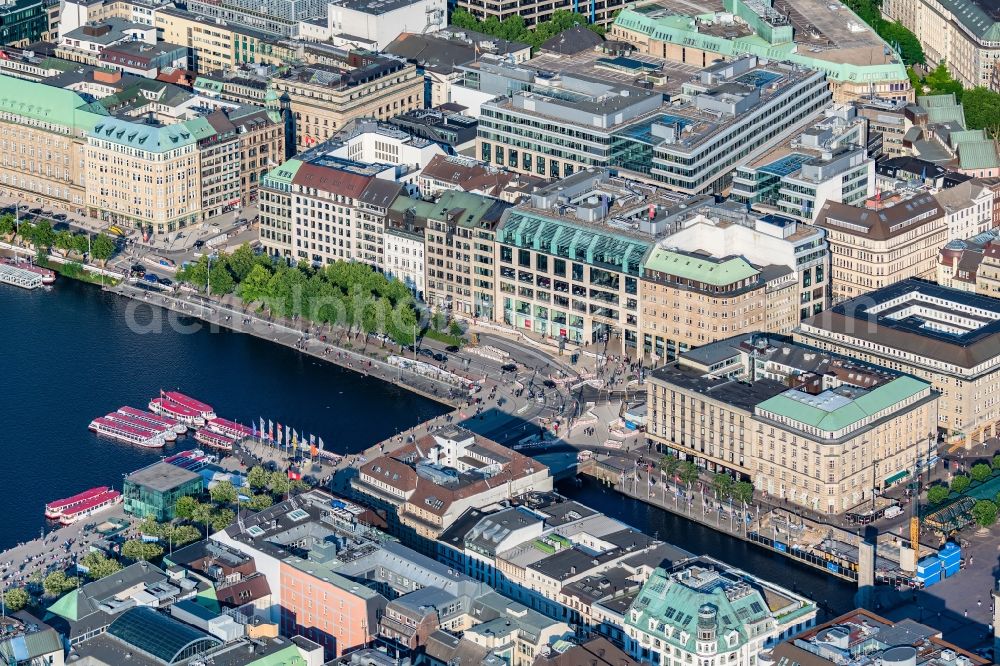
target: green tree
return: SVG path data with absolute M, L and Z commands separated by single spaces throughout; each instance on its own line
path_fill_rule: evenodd
M 201 538 L 201 533 L 199 529 L 191 525 L 178 525 L 172 527 L 169 536 L 169 540 L 175 548 L 197 541 Z
M 239 285 L 238 294 L 243 301 L 247 303 L 252 303 L 261 300 L 267 296 L 267 288 L 272 274 L 268 269 L 256 263 L 244 278 Z
M 245 505 L 250 509 L 254 511 L 261 511 L 268 508 L 273 505 L 273 500 L 269 494 L 263 493 L 252 495 L 249 500 Z
M 958 81 L 953 78 L 944 61 L 941 61 L 933 70 L 926 75 L 923 82 L 931 94 L 954 94 L 957 101 L 961 102 L 963 97 L 963 87 Z
M 116 248 L 116 244 L 114 240 L 106 234 L 100 233 L 91 242 L 91 256 L 95 259 L 101 262 L 102 266 L 106 266 L 107 261 L 113 256 Z
M 919 40 L 914 33 L 899 22 L 891 22 L 881 21 L 877 33 L 897 51 L 906 66 L 925 63 L 925 56 Z
M 696 465 L 691 461 L 686 460 L 681 462 L 678 468 L 678 475 L 682 483 L 690 487 L 699 477 L 699 471 Z
M 991 526 L 996 522 L 998 515 L 998 509 L 997 504 L 990 500 L 979 500 L 972 506 L 972 515 L 977 525 L 981 527 L 987 527 Z
M 248 471 L 247 478 L 247 482 L 250 487 L 255 490 L 259 490 L 267 487 L 270 477 L 269 472 L 261 466 L 254 466 Z
M 237 499 L 238 492 L 231 481 L 224 480 L 216 483 L 210 490 L 210 495 L 213 501 L 219 504 L 233 504 Z
M 36 223 L 32 237 L 32 241 L 37 249 L 48 251 L 53 246 L 56 235 L 50 222 L 44 220 Z
M 465 9 L 457 9 L 452 13 L 451 20 L 451 24 L 458 27 L 473 30 L 479 30 L 481 26 L 479 20 Z
M 83 557 L 79 563 L 88 569 L 88 577 L 92 580 L 98 580 L 104 578 L 120 571 L 123 567 L 117 560 L 108 558 L 101 553 L 96 551 L 92 551 Z
M 208 533 L 211 523 L 213 505 L 200 503 L 193 509 L 191 521 L 204 528 L 206 532 L 206 538 Z
M 752 501 L 754 491 L 754 487 L 752 483 L 747 481 L 740 481 L 733 486 L 732 495 L 733 498 L 736 502 L 747 505 Z
M 121 550 L 122 556 L 137 561 L 150 561 L 161 557 L 164 553 L 164 548 L 157 543 L 151 542 L 146 542 L 136 539 L 126 541 L 123 545 Z
M 912 67 L 908 67 L 906 70 L 911 86 L 914 90 L 916 95 L 922 95 L 924 92 L 924 86 L 922 78 L 918 75 Z
M 274 495 L 284 495 L 288 493 L 290 487 L 288 477 L 286 472 L 279 470 L 277 470 L 271 473 L 268 486 Z
M 681 461 L 675 456 L 668 454 L 663 454 L 659 463 L 659 468 L 672 480 L 676 474 Z
M 30 602 L 30 596 L 25 589 L 18 587 L 14 587 L 6 590 L 2 592 L 3 601 L 7 612 L 16 612 L 25 608 Z
M 181 268 L 177 273 L 177 278 L 179 281 L 186 282 L 201 289 L 206 287 L 208 280 L 208 264 L 209 260 L 207 256 L 203 255 L 194 262 L 188 263 Z
M 175 514 L 178 518 L 190 520 L 194 518 L 194 514 L 200 503 L 193 497 L 189 496 L 185 496 L 177 499 L 175 506 Z
M 79 580 L 75 577 L 67 577 L 65 573 L 61 571 L 56 571 L 47 575 L 44 580 L 42 586 L 46 595 L 56 597 L 77 587 Z
M 991 465 L 994 470 L 1000 470 L 1000 452 L 992 457 Z
M 970 474 L 973 480 L 981 483 L 990 477 L 992 473 L 992 469 L 990 465 L 983 463 L 978 463 L 970 469 Z
M 461 326 L 457 321 L 453 320 L 450 325 L 449 332 L 452 336 L 457 337 L 461 337 L 464 333 L 464 332 Z
M 0 236 L 10 238 L 14 234 L 16 227 L 16 219 L 14 215 L 9 213 L 6 213 L 0 216 Z
M 712 485 L 718 499 L 723 499 L 729 497 L 734 487 L 734 481 L 728 474 L 722 473 L 716 473 L 712 479 Z
M 222 530 L 230 526 L 235 519 L 235 512 L 227 508 L 222 508 L 212 513 L 209 521 L 213 530 L 218 531 Z
M 33 242 L 33 237 L 35 229 L 35 225 L 29 222 L 23 221 L 25 222 L 21 222 L 16 232 L 16 236 L 20 238 L 25 243 L 29 243 Z
M 55 234 L 54 244 L 57 249 L 61 251 L 64 257 L 68 256 L 69 252 L 75 249 L 74 235 L 68 230 L 62 230 Z
M 962 96 L 962 104 L 968 129 L 984 129 L 995 136 L 1000 128 L 1000 94 L 984 87 L 980 86 L 965 91 Z
M 951 490 L 958 494 L 962 494 L 969 486 L 971 482 L 969 476 L 962 474 L 956 474 L 951 482 Z
M 223 295 L 231 293 L 235 290 L 236 283 L 228 267 L 227 262 L 222 255 L 220 258 L 212 263 L 209 273 L 210 292 L 214 295 Z
M 940 504 L 946 500 L 950 494 L 950 489 L 946 486 L 942 484 L 937 484 L 928 488 L 927 493 L 927 500 L 933 505 Z
M 234 277 L 237 282 L 242 282 L 256 265 L 256 257 L 251 247 L 245 242 L 228 257 L 228 265 Z
M 87 254 L 90 250 L 89 234 L 84 233 L 73 235 L 73 251 L 82 256 Z

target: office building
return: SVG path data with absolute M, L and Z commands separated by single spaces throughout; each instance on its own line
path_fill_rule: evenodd
M 446 0 L 331 0 L 326 6 L 327 29 L 331 39 L 352 43 L 360 48 L 366 48 L 376 51 L 383 51 L 403 33 L 432 33 L 447 26 L 448 6 Z
M 200 75 L 221 71 L 235 71 L 248 64 L 277 64 L 280 60 L 273 35 L 253 29 L 240 22 L 217 21 L 203 14 L 171 6 L 156 10 L 154 19 L 158 34 L 164 41 L 181 45 L 187 49 L 191 68 Z
M 187 5 L 187 9 L 193 13 L 207 18 L 206 23 L 225 24 L 236 24 L 268 34 L 274 37 L 295 37 L 300 22 L 319 18 L 326 16 L 326 4 L 320 0 L 267 0 L 263 3 L 252 0 L 226 0 L 219 2 L 208 0 L 191 0 Z
M 383 265 L 383 237 L 386 214 L 394 199 L 403 192 L 403 186 L 394 179 L 399 167 L 391 164 L 363 162 L 336 156 L 337 144 L 326 144 L 275 167 L 263 180 L 260 237 L 261 243 L 270 255 L 289 256 L 319 266 L 341 261 L 360 261 L 378 267 Z
M 680 355 L 678 360 L 651 372 L 647 384 L 647 430 L 654 443 L 707 469 L 752 480 L 758 490 L 818 512 L 842 513 L 872 499 L 874 494 L 910 476 L 934 456 L 939 393 L 928 382 L 894 371 L 766 334 L 750 334 L 712 343 Z M 814 318 L 800 324 L 807 327 Z
M 951 73 L 965 88 L 981 86 L 996 88 L 994 60 L 1000 55 L 1000 29 L 993 8 L 988 3 L 975 0 L 944 0 L 938 3 L 927 0 L 886 0 L 881 9 L 882 15 L 891 21 L 898 21 L 913 32 L 919 41 L 928 63 L 946 62 Z
M 421 172 L 418 181 L 420 192 L 425 197 L 436 197 L 446 191 L 456 190 L 493 197 L 515 204 L 526 198 L 533 189 L 547 183 L 544 179 L 496 167 L 465 156 L 439 155 L 433 158 Z
M 733 221 L 711 217 L 714 209 L 710 207 L 685 222 L 683 228 L 659 241 L 646 258 L 640 286 L 642 353 L 653 361 L 672 361 L 680 354 L 705 344 L 758 330 L 790 335 L 800 320 L 824 310 L 828 306 L 829 253 L 824 230 L 772 214 Z
M 386 120 L 396 115 L 423 107 L 423 79 L 414 66 L 402 60 L 377 54 L 331 49 L 331 64 L 299 65 L 282 70 L 269 80 L 281 109 L 287 111 L 294 120 L 294 143 L 296 152 L 301 152 L 325 141 L 344 128 L 349 121 L 360 118 L 372 118 Z
M 920 666 L 986 666 L 987 660 L 943 640 L 941 630 L 921 623 L 909 618 L 894 622 L 864 609 L 856 609 L 783 642 L 761 655 L 758 663 L 767 666 L 782 664 L 789 666 L 860 666 L 878 658 L 883 662 L 901 661 Z
M 513 16 L 522 16 L 527 27 L 531 27 L 551 19 L 555 10 L 571 11 L 582 14 L 587 17 L 589 22 L 606 27 L 612 23 L 617 12 L 625 7 L 626 3 L 619 0 L 603 3 L 592 0 L 579 1 L 559 0 L 555 2 L 540 2 L 533 0 L 517 6 L 503 3 L 497 4 L 485 4 L 467 0 L 458 0 L 455 6 L 467 11 L 481 20 L 495 19 L 502 21 Z
M 416 110 L 391 118 L 388 122 L 416 136 L 430 140 L 448 148 L 449 153 L 473 154 L 475 150 L 478 123 L 477 119 L 453 112 L 430 108 Z
M 437 311 L 446 311 L 465 318 L 493 319 L 496 312 L 496 289 L 498 277 L 494 248 L 498 225 L 509 204 L 495 198 L 454 190 L 443 192 L 436 202 L 415 201 L 403 212 L 418 224 L 423 224 L 425 245 L 424 260 L 425 271 L 424 282 L 425 302 Z
M 837 201 L 853 205 L 875 193 L 875 161 L 867 154 L 867 121 L 858 116 L 854 106 L 837 106 L 827 110 L 825 117 L 786 143 L 749 162 L 736 167 L 730 197 L 753 206 L 773 208 L 781 215 L 805 222 L 813 222 L 825 201 Z
M 549 468 L 525 456 L 457 426 L 453 426 L 423 437 L 391 454 L 378 457 L 362 465 L 359 476 L 352 480 L 352 489 L 388 509 L 391 524 L 412 547 L 434 554 L 434 541 L 471 506 L 481 507 L 500 502 L 531 490 L 546 491 L 553 487 Z
M 923 190 L 904 189 L 898 192 L 888 192 L 869 199 L 857 206 L 828 200 L 819 210 L 814 224 L 826 230 L 831 256 L 831 299 L 835 304 L 890 285 L 911 277 L 928 278 L 934 275 L 938 249 L 948 240 L 948 230 L 943 222 L 944 210 L 935 197 Z
M 994 297 L 1000 297 L 1000 226 L 970 238 L 950 241 L 939 251 L 936 274 L 936 282 L 942 286 Z
M 904 136 L 904 144 L 915 156 L 959 173 L 982 178 L 1000 176 L 1000 159 L 995 144 L 985 130 L 968 129 L 963 107 L 956 99 L 954 94 L 917 96 L 917 106 L 906 109 L 907 115 L 912 118 L 912 126 Z
M 624 648 L 633 657 L 647 663 L 664 666 L 677 662 L 713 662 L 746 666 L 755 665 L 763 650 L 814 625 L 817 613 L 817 605 L 801 595 L 710 558 L 702 557 L 686 561 L 670 570 L 658 568 L 645 584 L 629 610 L 625 626 L 627 637 Z
M 840 4 L 832 6 L 820 0 L 801 0 L 795 4 L 745 0 L 713 0 L 700 4 L 697 16 L 689 3 L 676 0 L 659 0 L 653 3 L 619 12 L 608 38 L 629 42 L 640 52 L 704 68 L 717 61 L 751 55 L 772 60 L 782 60 L 794 65 L 823 72 L 835 102 L 842 103 L 870 97 L 912 102 L 914 94 L 900 56 L 847 7 Z
M 404 59 L 420 67 L 430 87 L 429 107 L 434 108 L 452 102 L 451 85 L 464 79 L 460 66 L 473 63 L 484 55 L 491 55 L 511 60 L 515 65 L 531 58 L 531 49 L 529 45 L 455 27 L 448 27 L 435 32 L 417 31 L 403 32 L 384 48 L 385 52 Z
M 940 394 L 937 427 L 927 431 L 934 438 L 935 430 L 941 432 L 948 442 L 969 445 L 997 435 L 1000 419 L 1000 300 L 913 279 L 908 279 L 847 301 L 803 322 L 795 334 L 796 340 L 908 373 L 933 385 Z
M 151 517 L 160 522 L 172 520 L 175 516 L 175 508 L 177 500 L 186 496 L 197 496 L 203 491 L 203 480 L 201 475 L 172 464 L 164 462 L 159 462 L 127 475 L 124 480 L 123 493 L 126 513 L 141 518 Z
M 942 210 L 949 241 L 971 237 L 985 232 L 993 227 L 995 192 L 979 179 L 972 179 L 937 192 L 934 196 Z
M 48 14 L 44 0 L 14 0 L 4 4 L 0 9 L 0 44 L 15 46 L 22 46 L 39 41 L 48 29 Z
M 599 345 L 599 350 L 636 355 L 640 339 L 640 282 L 645 275 L 645 262 L 657 238 L 666 233 L 666 209 L 677 201 L 654 187 L 614 177 L 604 170 L 587 170 L 532 191 L 530 199 L 507 212 L 497 231 L 497 254 L 499 271 L 496 319 L 523 332 L 584 345 Z

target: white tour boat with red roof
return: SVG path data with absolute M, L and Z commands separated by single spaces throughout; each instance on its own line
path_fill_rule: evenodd
M 253 433 L 252 429 L 232 421 L 218 417 L 207 421 L 205 428 L 216 433 L 221 434 L 238 442 L 250 437 Z
M 156 398 L 151 400 L 148 406 L 149 410 L 155 414 L 162 415 L 177 421 L 191 427 L 201 427 L 205 425 L 205 419 L 196 411 L 192 409 L 163 398 Z
M 201 429 L 195 432 L 194 439 L 198 442 L 209 447 L 226 451 L 232 451 L 236 442 L 234 439 L 206 429 Z
M 99 486 L 87 490 L 67 498 L 56 500 L 45 505 L 45 509 L 44 514 L 47 519 L 57 519 L 62 515 L 64 511 L 83 504 L 92 499 L 107 492 L 110 488 L 106 486 Z
M 107 491 L 71 508 L 64 510 L 57 520 L 63 525 L 69 525 L 88 518 L 97 513 L 108 509 L 122 501 L 122 494 L 115 490 L 107 490 Z
M 98 417 L 90 423 L 89 429 L 99 435 L 118 441 L 148 448 L 162 448 L 165 441 L 162 434 L 148 429 L 138 428 L 128 424 L 102 417 Z
M 206 421 L 216 418 L 216 414 L 211 406 L 205 403 L 175 391 L 168 391 L 166 392 L 161 392 L 161 398 L 164 398 L 172 403 L 183 406 L 196 412 Z
M 161 415 L 153 414 L 147 411 L 128 406 L 124 406 L 116 410 L 122 414 L 133 417 L 142 421 L 146 421 L 152 425 L 161 425 L 172 430 L 179 435 L 187 432 L 188 426 L 173 419 Z

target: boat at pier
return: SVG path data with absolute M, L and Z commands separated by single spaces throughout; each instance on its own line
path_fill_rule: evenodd
M 59 518 L 65 511 L 77 506 L 81 505 L 94 498 L 107 492 L 111 489 L 106 486 L 99 486 L 87 490 L 67 498 L 56 500 L 45 505 L 45 509 L 44 514 L 46 518 L 54 520 Z
M 56 273 L 49 269 L 35 265 L 28 259 L 11 258 L 0 258 L 0 263 L 38 275 L 41 279 L 42 285 L 48 286 L 52 284 L 56 281 Z
M 171 418 L 190 427 L 201 427 L 205 425 L 205 419 L 195 410 L 173 402 L 163 398 L 156 398 L 151 400 L 148 406 L 149 410 L 153 413 Z
M 201 429 L 196 432 L 194 437 L 197 442 L 209 447 L 226 451 L 232 451 L 236 442 L 234 439 L 206 429 Z
M 104 417 L 108 420 L 128 425 L 139 430 L 145 430 L 151 433 L 160 435 L 164 442 L 172 442 L 177 440 L 177 434 L 169 426 L 161 424 L 154 424 L 142 419 L 118 412 L 111 412 Z
M 206 429 L 216 433 L 224 435 L 237 441 L 241 441 L 253 435 L 253 430 L 250 428 L 226 419 L 217 417 L 206 422 Z
M 97 513 L 108 509 L 122 501 L 122 494 L 115 490 L 109 490 L 89 499 L 83 503 L 68 509 L 64 510 L 58 519 L 62 525 L 69 525 L 88 518 Z
M 197 412 L 199 416 L 208 421 L 217 417 L 211 405 L 200 401 L 175 391 L 169 391 L 167 392 L 161 392 L 161 397 L 172 403 L 179 405 Z
M 99 417 L 90 422 L 89 429 L 99 435 L 124 443 L 133 444 L 147 448 L 162 448 L 165 441 L 162 434 L 148 429 L 138 428 L 128 424 L 103 417 Z
M 164 461 L 173 465 L 196 472 L 209 463 L 208 457 L 202 449 L 194 449 L 180 452 L 164 459 Z
M 188 426 L 173 419 L 128 406 L 123 406 L 116 411 L 121 414 L 146 422 L 152 425 L 162 426 L 171 430 L 179 435 L 187 432 Z

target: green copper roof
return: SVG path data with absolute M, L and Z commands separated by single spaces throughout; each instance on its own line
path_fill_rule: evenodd
M 75 589 L 65 594 L 57 600 L 47 609 L 49 613 L 59 616 L 71 621 L 76 621 L 79 619 L 78 614 L 78 602 L 80 594 L 80 589 Z
M 293 158 L 276 167 L 266 174 L 265 179 L 271 182 L 290 185 L 300 167 L 302 166 L 303 162 Z
M 655 247 L 644 264 L 647 270 L 660 272 L 701 283 L 717 286 L 724 286 L 757 276 L 760 272 L 744 258 L 739 256 L 720 260 L 704 257 L 699 257 Z
M 302 657 L 296 645 L 290 643 L 282 649 L 253 661 L 247 662 L 247 666 L 307 666 L 307 662 Z
M 757 409 L 766 411 L 830 433 L 840 431 L 864 419 L 875 415 L 927 389 L 929 385 L 915 378 L 904 375 L 873 389 L 854 399 L 837 399 L 841 396 L 831 397 L 825 393 L 818 396 L 810 396 L 796 389 L 792 389 L 759 403 Z
M 642 275 L 644 258 L 652 244 L 652 240 L 644 240 L 617 233 L 609 227 L 592 226 L 585 223 L 557 217 L 533 210 L 511 209 L 498 231 L 497 237 L 500 242 L 521 248 L 531 248 L 573 261 L 578 261 L 608 268 L 638 277 Z
M 739 38 L 733 40 L 698 32 L 694 18 L 686 16 L 663 16 L 649 15 L 650 11 L 663 10 L 659 5 L 650 5 L 646 12 L 642 8 L 622 10 L 615 21 L 615 25 L 644 34 L 654 40 L 677 44 L 730 57 L 751 54 L 764 58 L 790 62 L 825 72 L 831 80 L 856 82 L 881 81 L 904 81 L 908 79 L 903 62 L 864 65 L 856 65 L 831 61 L 809 56 L 808 52 L 796 52 L 797 45 L 793 42 L 787 42 L 772 44 L 758 36 Z
M 82 108 L 88 105 L 82 96 L 73 91 L 4 75 L 0 75 L 0 112 L 15 114 L 39 121 L 51 123 L 66 128 L 71 132 L 87 131 L 97 122 L 101 120 L 101 113 Z
M 435 220 L 443 220 L 447 214 L 462 211 L 457 220 L 459 226 L 471 228 L 483 226 L 484 220 L 490 223 L 498 221 L 500 213 L 510 204 L 488 196 L 455 190 L 444 191 L 437 202 L 417 200 L 406 197 L 397 197 L 390 209 L 400 213 L 411 210 L 416 217 Z
M 962 141 L 958 146 L 958 151 L 960 168 L 964 170 L 989 169 L 1000 167 L 1000 162 L 994 142 L 989 140 Z
M 700 608 L 707 605 L 714 606 L 716 637 L 719 653 L 731 652 L 748 641 L 747 625 L 771 620 L 771 613 L 766 601 L 758 590 L 750 588 L 744 595 L 730 599 L 726 593 L 726 582 L 719 578 L 717 583 L 695 588 L 673 579 L 661 568 L 657 568 L 639 592 L 624 622 L 669 644 L 678 646 L 689 652 L 695 652 Z M 728 639 L 735 631 L 737 638 L 734 644 L 729 644 Z M 637 618 L 633 620 L 633 611 L 639 611 Z
M 199 590 L 194 600 L 195 603 L 205 609 L 217 613 L 222 613 L 222 608 L 218 601 L 215 587 L 210 586 L 202 590 Z

